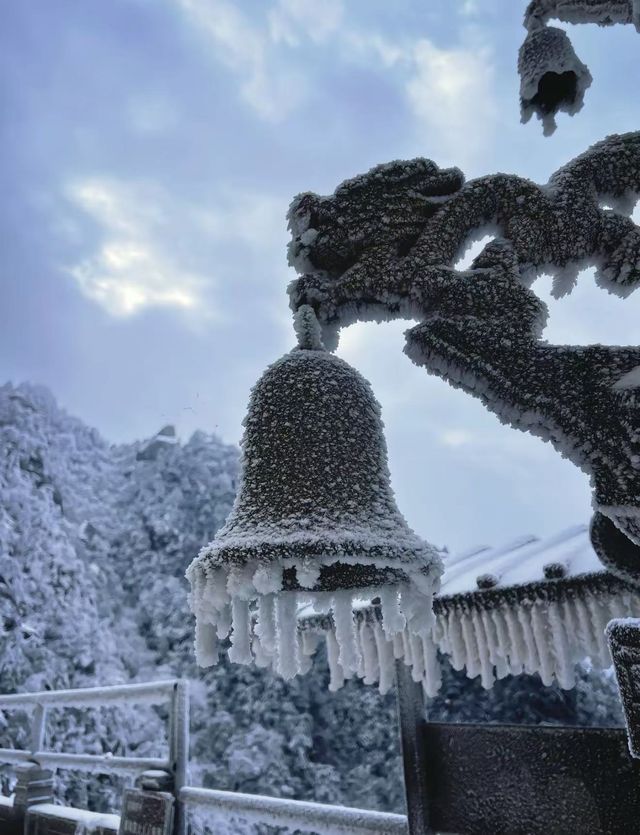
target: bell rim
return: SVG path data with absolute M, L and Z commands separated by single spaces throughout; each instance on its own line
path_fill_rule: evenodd
M 437 568 L 441 562 L 439 553 L 433 546 L 419 540 L 413 544 L 400 545 L 393 539 L 371 545 L 364 544 L 361 540 L 344 538 L 334 543 L 320 537 L 303 542 L 295 540 L 271 542 L 265 541 L 249 544 L 239 541 L 235 544 L 213 542 L 202 550 L 192 564 L 209 565 L 213 568 L 241 566 L 252 564 L 269 566 L 278 561 L 284 568 L 311 564 L 322 566 L 340 562 L 350 565 L 368 564 L 383 568 L 411 569 L 422 568 Z

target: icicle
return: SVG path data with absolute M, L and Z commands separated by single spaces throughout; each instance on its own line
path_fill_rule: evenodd
M 454 611 L 450 611 L 447 617 L 449 629 L 448 628 L 451 651 L 451 664 L 454 670 L 459 671 L 464 668 L 466 655 L 464 639 L 462 632 L 461 623 L 462 614 L 459 614 Z
M 234 596 L 231 603 L 232 617 L 231 646 L 228 653 L 230 660 L 235 663 L 249 664 L 253 660 L 250 647 L 250 631 L 251 627 L 248 601 Z
M 386 694 L 391 688 L 394 680 L 395 662 L 393 650 L 393 643 L 387 639 L 380 624 L 377 621 L 373 626 L 373 631 L 377 649 L 379 669 L 379 690 L 382 695 Z
M 410 635 L 406 629 L 401 634 L 402 641 L 403 645 L 403 659 L 406 666 L 412 666 L 413 662 L 413 657 L 411 644 L 410 639 Z
M 355 675 L 360 679 L 364 679 L 365 675 L 364 661 L 360 631 L 361 629 L 361 624 L 356 623 L 354 627 L 355 629 L 355 638 L 357 651 L 358 663 Z
M 423 638 L 424 665 L 425 671 L 424 682 L 426 695 L 431 698 L 437 695 L 442 683 L 442 675 L 441 666 L 438 657 L 438 652 L 437 647 L 429 634 Z
M 485 630 L 484 623 L 479 613 L 474 609 L 472 612 L 471 617 L 477 644 L 482 687 L 487 690 L 491 689 L 494 683 L 495 679 L 493 668 L 490 657 L 489 641 Z
M 497 609 L 492 609 L 489 614 L 494 625 L 496 645 L 494 656 L 495 673 L 496 679 L 500 680 L 509 675 L 509 666 L 507 661 L 508 653 L 508 638 L 507 631 L 502 612 Z
M 273 661 L 273 656 L 265 652 L 258 635 L 254 633 L 251 646 L 256 666 L 260 668 L 267 668 L 271 666 Z
M 379 596 L 381 601 L 382 621 L 382 625 L 385 632 L 390 637 L 398 633 L 402 632 L 406 625 L 406 620 L 399 607 L 399 601 L 398 592 L 396 588 L 392 586 L 383 586 L 380 590 Z
M 364 684 L 373 684 L 379 679 L 379 671 L 378 656 L 375 639 L 371 627 L 364 621 L 360 627 L 360 635 L 361 651 L 363 662 Z
M 205 621 L 200 617 L 196 619 L 195 642 L 195 648 L 196 660 L 199 666 L 204 667 L 209 667 L 218 663 L 219 656 L 218 641 L 214 626 L 210 623 Z
M 413 633 L 423 635 L 432 629 L 435 621 L 433 611 L 433 596 L 430 594 L 425 594 L 419 593 L 410 587 L 404 586 L 400 593 L 400 609 L 406 619 L 409 630 Z
M 226 572 L 222 569 L 213 569 L 207 573 L 206 580 L 205 596 L 209 599 L 214 609 L 219 610 L 230 602 L 230 597 L 227 591 L 227 577 Z
M 218 612 L 216 621 L 216 625 L 218 638 L 222 640 L 228 637 L 232 626 L 232 613 L 231 606 L 227 604 L 222 607 Z
M 575 684 L 575 675 L 574 666 L 572 662 L 570 646 L 561 614 L 558 604 L 553 601 L 548 604 L 547 609 L 553 644 L 553 653 L 555 657 L 555 674 L 561 689 L 571 689 Z
M 533 631 L 531 612 L 531 607 L 520 607 L 517 611 L 517 616 L 522 632 L 525 648 L 524 668 L 526 673 L 533 674 L 538 672 L 540 665 L 540 660 Z
M 543 684 L 548 687 L 553 683 L 554 665 L 554 660 L 550 643 L 549 629 L 543 616 L 541 605 L 534 603 L 531 608 L 531 616 L 533 632 L 540 661 L 539 669 L 538 671 Z
M 588 600 L 588 607 L 590 611 L 594 625 L 597 638 L 599 664 L 601 668 L 607 668 L 612 664 L 605 633 L 608 620 L 606 611 L 597 597 Z
M 442 652 L 449 654 L 450 652 L 450 645 L 448 623 L 448 618 L 444 614 L 435 619 L 431 634 L 431 638 L 435 645 L 440 647 Z
M 357 672 L 360 660 L 360 655 L 357 645 L 356 633 L 352 607 L 351 593 L 347 591 L 342 591 L 335 594 L 333 600 L 333 615 L 336 633 L 336 638 L 340 649 L 339 662 L 347 677 L 351 673 Z
M 302 653 L 307 656 L 312 657 L 315 653 L 319 644 L 321 636 L 315 631 L 305 629 L 301 631 L 302 641 Z
M 259 597 L 258 602 L 258 616 L 255 630 L 260 639 L 261 646 L 266 653 L 271 655 L 275 652 L 276 644 L 275 609 L 275 597 L 272 593 Z
M 489 648 L 489 658 L 494 668 L 494 679 L 501 679 L 505 677 L 509 674 L 506 656 L 506 649 L 501 645 L 495 616 L 494 615 L 495 610 L 482 610 L 481 615 Z
M 509 643 L 509 649 L 508 660 L 510 672 L 514 675 L 518 675 L 522 672 L 526 658 L 526 647 L 516 611 L 510 606 L 506 606 L 504 611 Z
M 569 641 L 571 654 L 571 659 L 574 666 L 585 658 L 588 654 L 585 650 L 584 646 L 581 645 L 579 625 L 576 612 L 569 599 L 565 598 L 559 604 L 562 618 Z
M 411 674 L 414 682 L 419 682 L 423 680 L 425 672 L 424 665 L 424 647 L 420 635 L 410 634 L 409 639 L 411 648 L 412 666 Z
M 297 640 L 296 597 L 291 591 L 279 594 L 276 598 L 277 651 L 277 663 L 276 670 L 286 681 L 292 678 L 299 672 L 299 662 L 297 656 L 298 645 Z
M 392 638 L 392 642 L 394 658 L 398 660 L 403 658 L 404 654 L 404 644 L 403 637 L 402 633 L 396 633 Z
M 226 587 L 227 591 L 231 598 L 238 597 L 248 599 L 255 592 L 254 578 L 255 570 L 250 564 L 246 566 L 232 566 L 229 570 L 227 576 Z
M 299 666 L 299 672 L 303 675 L 310 671 L 313 665 L 311 656 L 304 652 L 303 638 L 299 630 L 297 633 L 297 655 Z
M 334 630 L 329 630 L 326 634 L 327 656 L 330 678 L 329 689 L 332 693 L 338 691 L 344 684 L 345 679 L 343 670 L 339 662 L 339 648 Z
M 206 584 L 206 577 L 203 571 L 198 567 L 193 573 L 191 580 L 191 586 L 192 590 L 188 597 L 190 609 L 194 614 L 198 614 L 202 611 L 204 595 Z
M 597 666 L 598 662 L 599 649 L 594 627 L 585 601 L 581 597 L 577 597 L 572 601 L 580 628 L 579 633 L 587 655 L 591 658 L 592 662 Z
M 465 653 L 466 674 L 468 678 L 474 678 L 481 673 L 481 670 L 477 643 L 475 636 L 471 616 L 466 611 L 460 618 L 461 622 L 462 636 L 464 641 Z

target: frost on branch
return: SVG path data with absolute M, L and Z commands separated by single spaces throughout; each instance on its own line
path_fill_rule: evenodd
M 594 263 L 599 284 L 621 295 L 629 294 L 640 281 L 640 230 L 627 215 L 640 191 L 640 132 L 606 138 L 555 173 L 545 187 L 505 173 L 481 178 L 463 185 L 457 168 L 440 172 L 432 162 L 393 163 L 343 184 L 330 198 L 307 194 L 294 201 L 290 213 L 292 263 L 304 274 L 289 287 L 292 309 L 311 304 L 324 328 L 324 345 L 335 346 L 339 329 L 357 320 L 417 319 L 419 324 L 407 332 L 405 353 L 415 362 L 482 400 L 504 422 L 544 438 L 589 475 L 594 491 L 594 507 L 640 547 L 640 411 L 637 392 L 639 347 L 549 345 L 540 339 L 547 308 L 526 286 L 539 271 L 554 272 L 557 293 L 570 292 L 578 269 Z M 485 247 L 467 272 L 451 268 L 466 243 L 489 225 L 502 237 Z M 615 569 L 628 578 L 640 570 L 640 551 L 636 553 L 633 572 L 628 563 Z M 452 186 L 457 177 L 461 186 L 447 197 L 442 182 Z M 602 201 L 617 209 L 601 209 Z M 614 571 L 616 554 L 609 565 Z
M 524 24 L 528 32 L 519 52 L 518 69 L 521 81 L 520 90 L 522 121 L 526 123 L 534 112 L 541 119 L 545 135 L 551 135 L 556 128 L 555 115 L 561 109 L 572 115 L 581 109 L 585 91 L 591 84 L 591 76 L 588 69 L 578 58 L 567 35 L 563 30 L 545 25 L 549 20 L 554 19 L 570 23 L 596 23 L 602 26 L 633 23 L 640 32 L 640 0 L 532 0 L 525 13 Z
M 326 351 L 297 348 L 269 367 L 252 391 L 243 440 L 242 478 L 234 507 L 224 527 L 187 570 L 192 589 L 191 604 L 196 617 L 196 656 L 203 667 L 216 663 L 220 648 L 230 641 L 229 657 L 236 662 L 270 666 L 286 680 L 309 669 L 309 646 L 302 641 L 297 630 L 297 608 L 311 604 L 316 612 L 332 613 L 335 639 L 330 649 L 346 677 L 354 674 L 365 662 L 352 613 L 353 603 L 362 597 L 381 599 L 381 627 L 388 640 L 406 631 L 413 636 L 428 632 L 433 622 L 432 599 L 442 569 L 438 553 L 411 530 L 397 508 L 390 486 L 386 452 L 379 407 L 367 382 L 344 361 Z M 320 344 L 313 310 L 302 308 L 297 318 L 297 331 L 302 344 Z

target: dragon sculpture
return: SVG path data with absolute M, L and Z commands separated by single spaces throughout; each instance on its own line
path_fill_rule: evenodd
M 458 168 L 440 170 L 431 160 L 387 163 L 342 184 L 329 198 L 307 193 L 295 198 L 290 210 L 290 261 L 302 275 L 289 286 L 292 310 L 311 305 L 321 325 L 325 346 L 334 348 L 341 328 L 355 321 L 412 318 L 419 323 L 407 331 L 405 353 L 415 362 L 479 399 L 504 422 L 542 437 L 589 475 L 593 490 L 592 540 L 604 564 L 627 580 L 640 581 L 640 347 L 550 345 L 541 338 L 547 315 L 546 307 L 529 286 L 539 272 L 554 272 L 556 294 L 570 291 L 581 267 L 595 265 L 599 285 L 624 297 L 640 283 L 640 229 L 629 216 L 640 193 L 640 132 L 608 137 L 556 172 L 545 186 L 519 177 L 499 174 L 466 182 Z M 496 238 L 484 248 L 468 270 L 456 271 L 454 263 L 471 239 L 485 232 L 490 225 Z

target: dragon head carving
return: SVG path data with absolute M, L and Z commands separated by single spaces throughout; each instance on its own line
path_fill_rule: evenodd
M 346 181 L 339 186 L 333 195 L 325 198 L 309 192 L 299 195 L 292 204 L 288 216 L 292 239 L 289 245 L 289 261 L 302 272 L 324 272 L 334 276 L 342 273 L 373 245 L 391 246 L 400 254 L 405 254 L 415 242 L 427 221 L 437 210 L 442 201 L 461 189 L 465 177 L 458 168 L 441 169 L 431 160 L 418 158 L 408 161 L 397 161 L 377 166 L 365 174 Z

